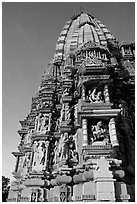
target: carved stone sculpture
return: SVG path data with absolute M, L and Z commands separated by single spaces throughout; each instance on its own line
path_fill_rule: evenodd
M 69 95 L 69 89 L 67 87 L 63 92 L 63 97 Z
M 69 134 L 66 133 L 62 134 L 60 139 L 59 148 L 60 160 L 63 159 L 67 159 L 68 157 L 68 135 Z
M 39 171 L 43 170 L 45 166 L 46 153 L 47 149 L 45 144 L 46 143 L 42 141 L 38 142 L 35 141 L 34 144 L 34 156 L 33 161 L 32 170 Z
M 57 140 L 55 143 L 54 154 L 53 162 L 55 166 L 56 163 L 57 164 L 59 156 L 59 142 Z
M 103 94 L 99 91 L 98 93 L 96 89 L 96 87 L 91 93 L 91 90 L 89 90 L 88 95 L 88 100 L 92 103 L 99 102 L 103 102 L 102 95 Z
M 26 136 L 24 140 L 24 144 L 27 146 L 29 146 L 31 143 L 31 131 L 29 130 L 27 135 Z
M 69 120 L 70 118 L 70 113 L 71 115 L 70 111 L 70 108 L 68 104 L 66 104 L 65 107 L 65 120 Z
M 93 137 L 91 138 L 91 142 L 100 141 L 104 141 L 104 139 L 107 143 L 108 142 L 108 138 L 106 132 L 107 134 L 107 129 L 103 127 L 103 125 L 102 121 L 100 121 L 96 124 L 98 125 L 95 125 L 91 126 L 92 134 Z

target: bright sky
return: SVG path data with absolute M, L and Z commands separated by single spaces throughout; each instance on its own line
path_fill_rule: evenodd
M 31 99 L 36 91 L 37 91 L 41 81 L 44 70 L 54 54 L 57 39 L 64 25 L 74 14 L 79 13 L 81 7 L 83 11 L 88 12 L 94 16 L 108 27 L 112 34 L 116 37 L 119 42 L 123 41 L 134 42 L 135 34 L 135 10 L 133 1 L 129 3 L 111 2 L 96 2 L 94 3 L 90 2 L 86 3 L 80 2 L 75 3 L 71 2 L 49 2 L 51 3 L 43 2 L 33 2 L 29 3 L 25 2 L 21 3 L 4 2 L 2 8 L 2 83 L 2 173 L 3 175 L 12 179 L 12 173 L 15 168 L 15 159 L 11 152 L 18 151 L 17 146 L 19 145 L 20 137 L 17 132 L 20 128 L 19 120 L 23 120 L 29 112 L 31 103 Z

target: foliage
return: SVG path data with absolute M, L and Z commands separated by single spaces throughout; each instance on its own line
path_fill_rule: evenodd
M 7 197 L 8 199 L 8 194 L 10 186 L 9 185 L 10 179 L 5 177 L 6 176 L 2 176 L 2 202 L 6 202 Z

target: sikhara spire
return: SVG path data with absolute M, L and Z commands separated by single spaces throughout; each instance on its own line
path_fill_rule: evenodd
M 135 123 L 134 118 L 135 100 L 134 96 L 135 92 L 135 71 L 134 73 L 135 58 L 134 53 L 135 47 L 135 43 L 118 43 L 105 25 L 88 13 L 81 12 L 77 15 L 75 15 L 64 25 L 57 42 L 55 54 L 45 70 L 38 91 L 32 99 L 31 107 L 29 113 L 24 120 L 20 120 L 21 128 L 18 132 L 20 137 L 20 143 L 18 147 L 18 151 L 12 153 L 16 158 L 16 165 L 13 174 L 15 178 L 11 185 L 8 201 L 25 202 L 51 202 L 102 201 L 100 202 L 109 201 L 134 201 L 134 176 L 135 172 L 134 157 L 134 133 Z
M 62 59 L 62 58 L 67 56 L 69 53 L 70 52 L 77 48 L 78 48 L 88 41 L 90 41 L 93 43 L 100 45 L 107 46 L 107 40 L 111 39 L 109 40 L 115 39 L 106 26 L 98 20 L 92 16 L 90 14 L 81 12 L 80 14 L 75 15 L 68 21 L 67 21 L 62 30 L 58 39 L 56 47 L 56 52 L 55 57 L 58 58 Z

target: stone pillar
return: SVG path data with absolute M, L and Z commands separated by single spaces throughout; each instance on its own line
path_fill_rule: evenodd
M 97 169 L 94 173 L 94 179 L 96 187 L 96 201 L 101 202 L 106 202 L 104 201 L 111 202 L 115 202 L 115 192 L 114 183 L 115 179 L 113 179 L 113 177 L 112 173 L 109 169 L 109 162 L 104 158 L 106 157 L 101 157 L 98 162 L 97 167 L 98 165 L 98 171 Z
M 74 185 L 73 188 L 73 197 L 72 198 L 73 202 L 81 202 L 82 201 L 83 189 L 83 183 L 78 183 Z
M 119 146 L 118 140 L 117 137 L 116 128 L 115 123 L 115 119 L 113 118 L 111 118 L 109 124 L 109 128 L 110 140 L 113 147 L 118 146 Z
M 49 161 L 48 157 L 49 153 L 49 141 L 46 141 L 45 144 L 46 148 L 45 161 L 44 165 L 45 167 L 46 168 L 48 164 L 48 159 Z
M 122 45 L 121 52 L 122 50 L 122 55 L 124 56 L 125 55 L 124 48 Z
M 17 156 L 16 164 L 15 168 L 15 172 L 19 171 L 18 170 L 19 158 L 19 156 Z
M 32 171 L 33 160 L 34 156 L 34 151 L 31 152 L 30 165 L 30 171 Z
M 88 57 L 88 51 L 86 49 L 86 60 Z
M 127 185 L 123 182 L 115 182 L 115 189 L 116 201 L 119 202 L 129 202 L 130 198 L 130 196 L 127 191 Z
M 109 85 L 105 85 L 104 88 L 104 95 L 105 103 L 110 103 L 109 95 L 108 86 Z
M 82 89 L 82 99 L 84 102 L 86 98 L 85 95 L 85 86 L 83 86 Z
M 93 181 L 86 181 L 88 182 L 84 182 L 83 185 L 83 195 L 82 195 L 84 203 L 85 202 L 95 202 L 96 188 L 95 190 L 96 185 L 95 187 L 95 182 Z
M 87 119 L 82 119 L 82 123 L 83 135 L 83 146 L 87 146 L 88 144 L 88 137 L 87 124 Z

